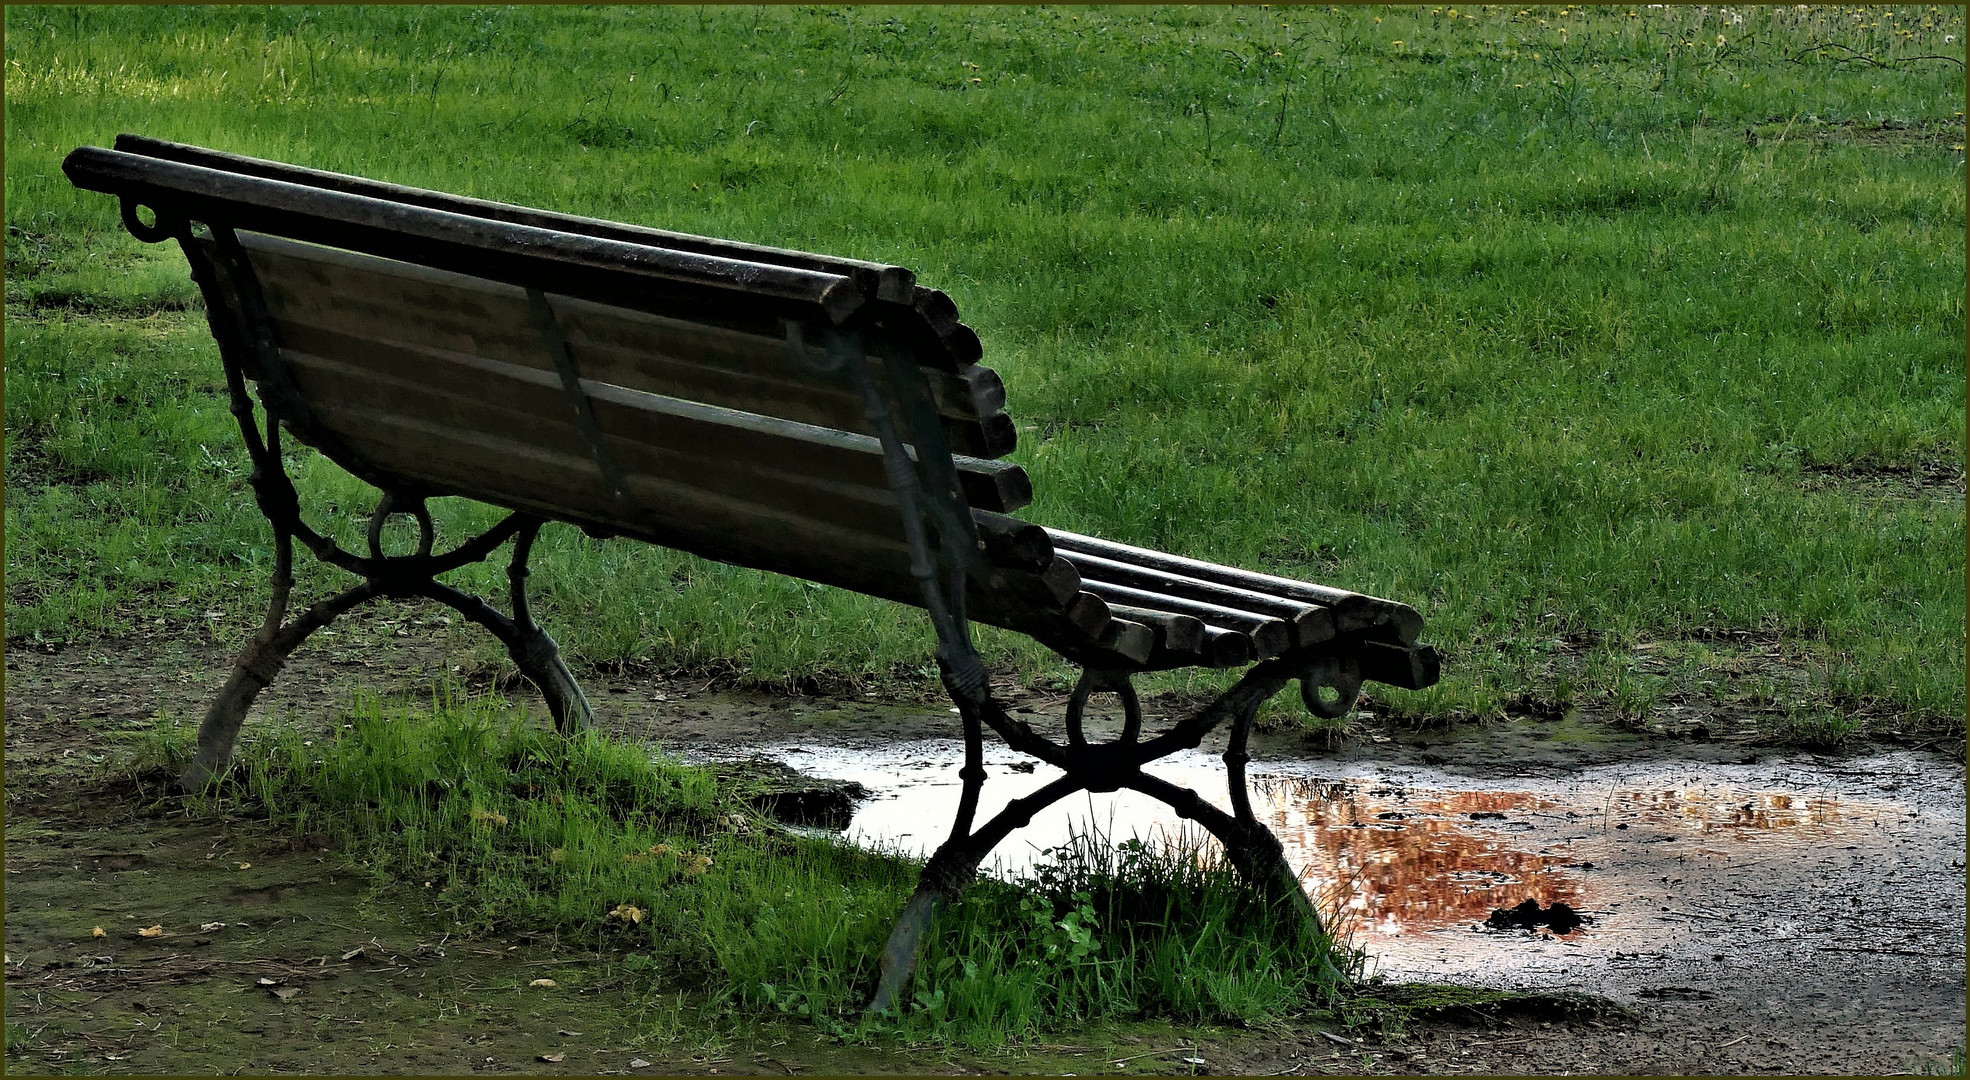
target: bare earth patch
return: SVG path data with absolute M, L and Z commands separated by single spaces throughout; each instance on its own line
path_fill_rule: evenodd
M 1556 994 L 1567 944 L 1532 932 L 1494 942 L 1506 963 L 1489 980 L 1447 971 L 1429 981 L 1527 990 L 1511 999 L 1457 991 L 1374 984 L 1332 1024 L 1297 1022 L 1262 1031 L 1115 1024 L 1045 1044 L 987 1054 L 837 1043 L 808 1028 L 729 1017 L 686 993 L 631 1004 L 618 958 L 574 951 L 546 938 L 459 941 L 401 902 L 375 898 L 348 855 L 247 822 L 199 815 L 109 782 L 103 769 L 161 723 L 192 723 L 225 674 L 227 650 L 161 632 L 157 639 L 101 642 L 49 653 L 16 646 L 7 654 L 7 990 L 10 1066 L 100 1072 L 208 1072 L 217 1062 L 261 1072 L 810 1073 L 1121 1072 L 1172 1073 L 1884 1073 L 1938 1066 L 1961 1041 L 1964 1021 L 1961 850 L 1933 851 L 1935 837 L 1907 834 L 1899 863 L 1861 863 L 1869 851 L 1828 849 L 1814 856 L 1830 868 L 1856 862 L 1853 892 L 1804 900 L 1790 944 L 1767 926 L 1715 920 L 1685 854 L 1658 844 L 1663 908 L 1690 916 L 1675 955 L 1730 954 L 1729 969 L 1646 960 L 1607 966 L 1605 996 Z M 1505 788 L 1515 780 L 1554 784 L 1596 767 L 1660 771 L 1772 757 L 1755 724 L 1718 707 L 1704 713 L 1705 734 L 1668 737 L 1530 703 L 1504 723 L 1420 732 L 1384 722 L 1371 708 L 1338 743 L 1275 730 L 1254 749 L 1259 760 L 1328 760 L 1366 769 L 1454 769 Z M 588 673 L 585 682 L 608 732 L 687 753 L 732 756 L 789 739 L 871 747 L 952 736 L 949 713 L 937 706 L 735 693 L 701 681 Z M 354 692 L 426 696 L 444 678 L 490 692 L 499 670 L 454 653 L 442 629 L 395 623 L 302 652 L 257 708 L 246 735 L 273 717 L 326 732 Z M 1920 785 L 1962 805 L 1960 764 L 1903 752 L 1923 762 Z M 1937 887 L 1910 877 L 1939 858 L 1954 865 L 1939 908 L 1910 907 Z M 1834 779 L 1873 759 L 1792 754 L 1786 761 Z M 1014 702 L 1042 717 L 1059 711 L 1055 695 L 1023 693 Z M 1736 639 L 1702 644 L 1755 654 L 1780 643 Z M 1716 877 L 1716 889 L 1758 889 L 1756 874 Z M 1607 835 L 1641 850 L 1647 830 Z M 1896 852 L 1892 821 L 1875 847 Z M 1658 897 L 1637 893 L 1627 901 L 1653 909 Z M 1181 703 L 1148 702 L 1151 718 Z

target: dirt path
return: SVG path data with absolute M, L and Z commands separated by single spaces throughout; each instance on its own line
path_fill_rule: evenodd
M 943 1072 L 1894 1073 L 1938 1067 L 1964 1039 L 1962 765 L 1918 754 L 1909 782 L 1958 807 L 1955 835 L 1901 832 L 1902 849 L 1859 889 L 1756 894 L 1754 877 L 1719 875 L 1706 901 L 1664 846 L 1661 897 L 1637 894 L 1635 905 L 1675 904 L 1688 918 L 1679 945 L 1637 949 L 1626 970 L 1638 978 L 1579 984 L 1626 1007 L 1562 998 L 1504 1013 L 1455 1007 L 1369 1023 L 1342 1033 L 1302 1024 L 1261 1032 L 1123 1025 L 1079 1034 L 1076 1042 L 974 1055 L 837 1045 L 802 1027 L 739 1023 L 683 995 L 652 1009 L 623 1006 L 612 958 L 570 953 L 545 940 L 448 941 L 415 915 L 374 900 L 342 854 L 243 822 L 190 819 L 102 785 L 100 767 L 164 722 L 192 723 L 225 674 L 226 650 L 162 632 L 155 640 L 104 642 L 51 653 L 12 648 L 6 661 L 8 1069 L 202 1073 L 219 1067 L 271 1072 Z M 1460 776 L 1558 784 L 1591 768 L 1713 766 L 1775 757 L 1743 736 L 1654 741 L 1568 720 L 1523 720 L 1484 731 L 1417 735 L 1365 726 L 1337 749 L 1282 732 L 1262 739 L 1257 757 L 1319 759 L 1367 773 L 1421 774 L 1453 764 Z M 802 738 L 851 748 L 949 736 L 949 714 L 937 706 L 724 693 L 698 682 L 591 675 L 586 680 L 606 730 L 687 752 L 756 747 Z M 444 675 L 482 689 L 497 677 L 438 632 L 386 615 L 300 655 L 255 712 L 326 729 L 353 692 L 425 694 Z M 1528 937 L 1488 981 L 1547 988 L 1579 983 L 1558 941 Z M 1786 757 L 1828 777 L 1876 768 L 1867 757 Z M 1723 922 L 1723 894 L 1733 889 L 1739 904 L 1781 912 L 1779 923 Z M 1710 941 L 1719 953 L 1764 959 L 1716 970 L 1703 962 Z M 1854 849 L 1816 853 L 1826 869 L 1858 859 Z M 1461 961 L 1435 977 L 1477 983 Z M 1015 703 L 1046 712 L 1050 697 L 1027 694 Z M 1399 978 L 1433 974 L 1420 962 L 1394 971 Z M 1642 851 L 1642 830 L 1618 838 Z M 528 984 L 559 973 L 556 988 Z

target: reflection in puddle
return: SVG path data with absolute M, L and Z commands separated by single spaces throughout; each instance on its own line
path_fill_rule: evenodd
M 1549 906 L 1556 899 L 1577 908 L 1587 906 L 1579 876 L 1563 872 L 1577 860 L 1562 852 L 1528 850 L 1514 838 L 1513 818 L 1552 806 L 1551 801 L 1528 793 L 1472 791 L 1409 793 L 1354 783 L 1317 782 L 1302 778 L 1269 778 L 1253 785 L 1254 811 L 1280 839 L 1311 895 L 1359 934 L 1393 935 L 1452 924 L 1481 922 L 1497 907 L 1509 907 L 1529 897 Z
M 1254 811 L 1277 834 L 1310 893 L 1359 937 L 1384 939 L 1482 923 L 1493 910 L 1532 899 L 1547 907 L 1557 901 L 1589 913 L 1620 900 L 1623 889 L 1604 895 L 1608 844 L 1702 843 L 1664 850 L 1728 858 L 1734 845 L 1819 843 L 1844 821 L 1881 816 L 1883 805 L 1668 774 L 1666 770 L 1540 786 L 1543 790 L 1484 790 L 1460 786 L 1456 778 L 1428 770 L 1411 770 L 1400 782 L 1339 766 L 1272 762 L 1250 784 Z M 767 752 L 810 774 L 861 782 L 875 794 L 856 811 L 849 834 L 860 842 L 924 856 L 944 838 L 957 802 L 957 742 L 935 741 L 867 749 L 781 746 Z M 1115 842 L 1135 835 L 1151 843 L 1198 839 L 1165 805 L 1133 792 L 1065 799 L 1001 845 L 987 862 L 1003 875 L 1020 874 L 1075 833 L 1094 829 Z M 986 754 L 990 774 L 978 820 L 1059 775 L 1047 765 L 1022 773 L 1022 760 L 1001 746 Z M 1154 764 L 1149 771 L 1194 789 L 1227 810 L 1222 763 L 1214 756 L 1190 751 Z M 1595 932 L 1593 921 L 1566 937 L 1579 941 Z
M 1252 807 L 1281 840 L 1308 889 L 1389 977 L 1513 987 L 1574 988 L 1626 997 L 1682 987 L 1722 995 L 1767 993 L 1743 972 L 1788 964 L 1816 979 L 1834 967 L 1886 956 L 1901 964 L 1926 964 L 1961 982 L 1964 836 L 1962 772 L 1915 755 L 1894 752 L 1842 764 L 1661 762 L 1604 766 L 1503 782 L 1370 761 L 1268 761 L 1253 769 Z M 848 836 L 862 843 L 925 856 L 945 837 L 957 804 L 960 745 L 953 739 L 861 748 L 808 744 L 752 747 L 811 775 L 860 782 L 873 793 L 855 812 Z M 1127 791 L 1068 799 L 1041 814 L 993 852 L 986 868 L 1017 876 L 1076 833 L 1097 832 L 1112 841 L 1191 839 L 1168 806 Z M 1060 774 L 1046 765 L 1033 766 L 1002 746 L 989 746 L 980 821 Z M 1571 934 L 1481 929 L 1490 912 L 1528 900 L 1577 908 L 1591 921 Z M 1188 751 L 1147 769 L 1229 809 L 1221 760 Z M 1909 920 L 1846 919 L 1862 895 L 1893 895 L 1905 910 L 1934 913 L 1936 937 Z

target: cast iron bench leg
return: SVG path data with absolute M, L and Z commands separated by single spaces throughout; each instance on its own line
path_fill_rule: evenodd
M 1252 669 L 1237 685 L 1148 744 L 1139 744 L 1140 712 L 1126 674 L 1086 671 L 1069 707 L 1069 747 L 1057 746 L 1005 714 L 995 700 L 971 701 L 954 692 L 965 721 L 966 760 L 959 811 L 949 838 L 931 855 L 885 946 L 881 961 L 881 979 L 867 1010 L 876 1014 L 896 1008 L 913 974 L 925 932 L 946 904 L 960 897 L 991 850 L 1045 807 L 1077 791 L 1112 791 L 1124 786 L 1166 803 L 1183 819 L 1197 822 L 1222 844 L 1225 854 L 1242 881 L 1265 901 L 1278 919 L 1316 934 L 1325 933 L 1322 921 L 1273 833 L 1251 811 L 1245 768 L 1250 727 L 1260 704 L 1298 676 L 1309 688 L 1332 676 L 1332 661 L 1324 657 L 1281 657 Z M 976 831 L 971 826 L 983 780 L 981 718 L 1016 748 L 1063 769 L 1067 774 L 1012 802 Z M 1196 745 L 1210 728 L 1227 718 L 1231 724 L 1225 760 L 1233 814 L 1219 809 L 1191 790 L 1141 772 L 1138 765 Z M 1121 694 L 1126 714 L 1124 731 L 1116 742 L 1090 748 L 1081 733 L 1081 705 L 1093 689 Z M 1329 961 L 1323 971 L 1338 978 L 1339 972 Z
M 542 521 L 530 518 L 519 530 L 508 572 L 514 617 L 507 618 L 479 598 L 430 579 L 419 584 L 418 593 L 446 604 L 488 630 L 507 647 L 509 655 L 521 672 L 540 690 L 559 731 L 567 734 L 593 726 L 593 709 L 563 660 L 554 639 L 532 621 L 525 589 L 531 547 Z
M 237 655 L 231 674 L 201 721 L 195 758 L 179 778 L 180 787 L 188 792 L 201 789 L 224 769 L 230 759 L 242 722 L 261 691 L 275 679 L 292 652 L 309 637 L 340 615 L 381 593 L 381 589 L 370 580 L 311 606 L 291 623 L 282 626 L 293 582 L 291 537 L 284 529 L 276 535 L 276 569 L 272 577 L 272 596 L 264 623 Z
M 334 548 L 335 564 L 365 575 L 361 584 L 311 606 L 291 622 L 282 625 L 292 587 L 292 532 L 276 525 L 276 568 L 272 578 L 272 596 L 264 623 L 242 649 L 227 681 L 201 721 L 196 756 L 178 780 L 183 791 L 200 790 L 223 772 L 232 754 L 242 722 L 259 695 L 276 678 L 291 654 L 314 632 L 361 603 L 379 596 L 422 596 L 442 602 L 489 630 L 505 645 L 519 670 L 540 689 L 558 730 L 567 734 L 593 725 L 592 708 L 561 657 L 553 639 L 532 620 L 525 592 L 528 558 L 541 521 L 516 516 L 458 548 L 428 569 L 480 560 L 509 535 L 517 534 L 508 574 L 516 617 L 507 618 L 481 599 L 425 576 L 401 572 L 398 560 L 384 559 L 377 550 L 370 561 L 354 558 Z M 393 505 L 387 495 L 372 523 L 375 526 Z M 419 559 L 429 559 L 429 540 L 421 541 Z

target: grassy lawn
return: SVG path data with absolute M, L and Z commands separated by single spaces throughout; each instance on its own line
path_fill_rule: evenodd
M 130 131 L 465 194 L 906 265 L 955 298 L 1007 382 L 1040 522 L 1385 595 L 1417 605 L 1446 656 L 1443 684 L 1381 705 L 1417 722 L 1494 717 L 1516 707 L 1587 706 L 1634 719 L 1683 701 L 1764 709 L 1779 735 L 1959 731 L 1964 702 L 1964 93 L 1962 8 L 931 9 L 928 8 L 12 7 L 6 11 L 6 635 L 13 644 L 90 640 L 162 615 L 231 640 L 255 620 L 270 560 L 196 296 L 174 248 L 145 248 L 122 232 L 111 200 L 70 189 L 57 166 L 67 151 Z M 926 684 L 931 631 L 913 609 L 554 528 L 535 561 L 545 620 L 578 660 L 734 671 L 763 682 Z M 322 461 L 294 463 L 315 518 L 354 531 L 373 496 Z M 1060 674 L 1035 646 L 995 633 L 989 648 L 1030 678 Z M 485 507 L 445 506 L 447 532 L 488 520 Z M 491 593 L 497 570 L 457 576 Z
M 906 265 L 953 296 L 1005 380 L 1038 499 L 1025 517 L 1074 530 L 1385 595 L 1417 605 L 1445 656 L 1444 683 L 1425 692 L 1377 691 L 1379 711 L 1418 725 L 1568 709 L 1636 725 L 1685 705 L 1754 715 L 1779 739 L 1828 746 L 1857 736 L 1960 737 L 1965 700 L 1963 8 L 1582 8 L 84 7 L 5 10 L 6 642 L 16 649 L 99 640 L 153 624 L 234 644 L 259 620 L 271 558 L 198 299 L 178 252 L 130 239 L 108 199 L 68 187 L 60 158 L 128 131 L 503 201 Z M 906 1017 L 860 1018 L 879 946 L 918 869 L 904 860 L 784 834 L 744 814 L 736 793 L 633 747 L 547 737 L 483 700 L 435 707 L 417 723 L 360 701 L 332 739 L 271 730 L 216 810 L 334 836 L 378 894 L 477 938 L 534 930 L 610 958 L 609 974 L 834 1034 L 990 1046 L 1111 1020 L 1258 1024 L 1339 1007 L 1319 973 L 1332 943 L 1260 933 L 1221 870 L 1134 849 L 1075 848 L 1032 883 L 983 883 L 933 933 Z M 539 613 L 577 662 L 713 672 L 759 683 L 918 692 L 934 687 L 929 624 L 915 609 L 555 527 L 535 550 Z M 375 494 L 303 450 L 291 462 L 312 520 L 355 542 Z M 1059 663 L 1012 634 L 985 634 L 992 660 L 1030 680 L 1059 680 Z M 438 522 L 451 537 L 492 521 L 491 509 L 446 499 Z M 185 753 L 180 728 L 149 742 L 140 765 L 167 766 Z M 497 594 L 500 568 L 457 573 L 462 587 Z M 1161 688 L 1205 689 L 1220 675 L 1160 676 Z M 340 584 L 304 560 L 302 594 Z

